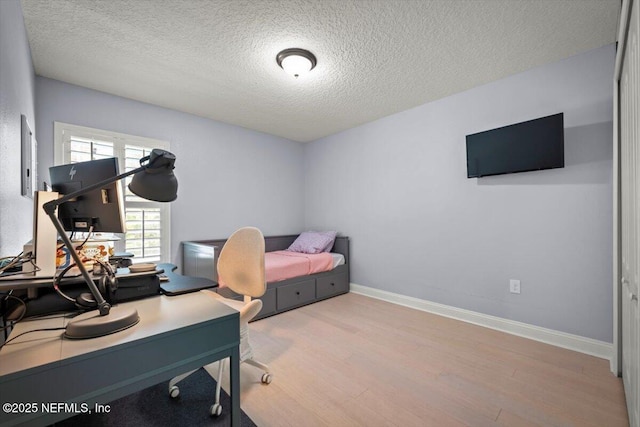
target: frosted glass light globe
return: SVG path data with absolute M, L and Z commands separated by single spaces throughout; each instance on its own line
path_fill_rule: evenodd
M 297 78 L 301 75 L 305 74 L 311 70 L 312 64 L 310 60 L 304 57 L 296 55 L 291 55 L 284 58 L 281 65 L 284 71 L 292 75 Z

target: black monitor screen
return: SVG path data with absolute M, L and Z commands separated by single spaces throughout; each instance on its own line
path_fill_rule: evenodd
M 563 113 L 553 115 L 466 136 L 467 162 L 468 178 L 564 167 L 564 138 Z
M 123 233 L 125 230 L 121 185 L 119 181 L 89 192 L 58 206 L 58 216 L 66 231 L 85 231 Z M 118 175 L 119 171 L 117 158 L 103 159 L 51 167 L 49 170 L 52 189 L 62 195 L 67 195 L 86 187 L 103 181 Z

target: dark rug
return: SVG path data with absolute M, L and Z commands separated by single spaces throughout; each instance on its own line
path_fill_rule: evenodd
M 173 399 L 168 395 L 168 381 L 151 387 L 109 403 L 111 411 L 107 414 L 82 414 L 55 424 L 56 427 L 100 427 L 115 426 L 119 427 L 166 426 L 231 426 L 230 408 L 231 404 L 229 396 L 221 389 L 221 404 L 224 412 L 217 418 L 209 415 L 209 407 L 214 403 L 216 381 L 201 368 L 179 383 L 180 393 L 179 398 Z M 241 416 L 241 427 L 256 427 L 255 423 L 242 411 Z

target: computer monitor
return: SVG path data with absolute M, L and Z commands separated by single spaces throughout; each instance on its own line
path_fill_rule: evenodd
M 106 232 L 125 233 L 123 202 L 121 185 L 118 181 L 107 184 L 102 188 L 96 189 L 58 206 L 58 217 L 65 230 L 71 232 Z M 88 186 L 101 182 L 119 175 L 119 171 L 117 157 L 56 166 L 49 168 L 52 190 L 63 195 L 70 194 Z

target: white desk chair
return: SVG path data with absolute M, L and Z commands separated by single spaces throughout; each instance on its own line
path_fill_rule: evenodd
M 251 299 L 262 296 L 266 290 L 264 255 L 265 251 L 265 243 L 263 235 L 260 230 L 254 227 L 245 227 L 234 232 L 224 245 L 219 256 L 217 266 L 218 280 L 234 292 L 244 296 L 244 302 L 225 298 L 214 292 L 210 291 L 212 295 L 225 304 L 240 312 L 240 361 L 256 366 L 264 371 L 260 381 L 265 384 L 269 384 L 272 378 L 267 365 L 253 359 L 253 351 L 249 341 L 248 322 L 258 314 L 262 307 L 262 301 L 258 299 Z M 224 367 L 224 359 L 219 362 L 215 402 L 210 408 L 210 415 L 219 416 L 222 412 L 220 401 L 221 380 Z M 173 378 L 169 384 L 169 395 L 175 399 L 179 394 L 177 383 L 196 371 L 192 371 Z

